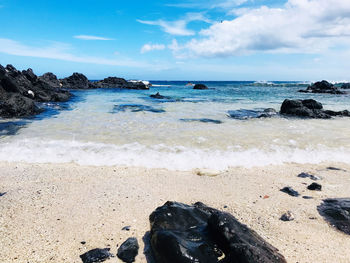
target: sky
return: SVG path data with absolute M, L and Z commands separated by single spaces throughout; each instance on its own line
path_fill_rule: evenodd
M 350 0 L 186 0 L 133 1 L 101 0 L 97 1 L 89 0 L 0 0 L 0 65 L 12 64 L 19 69 L 32 68 L 38 75 L 48 72 L 53 72 L 59 77 L 65 77 L 79 71 L 92 79 L 99 79 L 109 76 L 116 76 L 128 79 L 159 80 L 296 80 L 314 81 L 324 79 L 336 81 L 350 80 Z

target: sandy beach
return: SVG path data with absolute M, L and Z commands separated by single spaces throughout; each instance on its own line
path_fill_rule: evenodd
M 73 164 L 38 164 L 8 163 L 2 162 L 0 166 L 0 192 L 7 193 L 0 197 L 0 262 L 82 262 L 78 256 L 91 249 L 109 247 L 114 255 L 118 247 L 127 237 L 136 236 L 141 247 L 135 262 L 148 262 L 144 253 L 144 243 L 143 238 L 149 229 L 148 217 L 154 209 L 169 200 L 190 203 L 199 201 L 230 213 L 256 231 L 264 238 L 280 250 L 289 262 L 349 262 L 350 237 L 327 225 L 317 211 L 317 207 L 325 197 L 349 197 L 350 181 L 350 166 L 345 164 L 323 163 L 319 165 L 306 165 L 294 164 L 253 168 L 234 168 L 219 174 L 208 171 L 176 172 L 163 169 L 151 169 L 124 167 L 98 167 L 80 166 Z M 320 192 L 307 190 L 306 187 L 313 181 L 296 177 L 300 172 L 308 172 L 323 178 L 320 182 L 324 189 Z M 308 200 L 301 197 L 292 197 L 278 190 L 285 186 L 290 186 L 304 195 L 311 196 L 315 199 Z M 295 216 L 295 221 L 282 222 L 279 217 L 289 209 Z M 341 168 L 347 171 L 337 171 L 325 169 L 330 165 Z M 122 231 L 123 226 L 131 226 L 130 231 Z M 121 262 L 116 257 L 107 262 Z

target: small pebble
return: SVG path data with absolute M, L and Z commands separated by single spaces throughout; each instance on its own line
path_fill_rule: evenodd
M 311 190 L 320 191 L 322 190 L 322 185 L 315 183 L 310 184 L 307 188 L 307 189 Z
M 281 216 L 280 220 L 285 221 L 293 221 L 295 218 L 291 211 L 289 211 L 287 212 Z

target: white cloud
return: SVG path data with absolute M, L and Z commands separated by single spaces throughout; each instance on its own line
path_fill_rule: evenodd
M 96 36 L 86 35 L 77 35 L 75 36 L 74 37 L 74 38 L 82 40 L 100 40 L 105 41 L 114 40 L 110 38 Z
M 155 50 L 163 50 L 165 49 L 165 45 L 161 44 L 145 44 L 141 49 L 141 53 L 144 53 Z
M 71 52 L 72 46 L 62 43 L 56 43 L 46 46 L 35 47 L 26 45 L 16 41 L 9 39 L 0 38 L 0 53 L 3 53 L 11 55 L 29 57 L 33 57 L 59 60 L 83 63 L 103 65 L 133 67 L 146 68 L 150 67 L 150 64 L 145 62 L 140 61 L 136 61 L 126 58 L 115 60 L 101 57 L 87 56 L 82 56 L 76 55 Z
M 196 0 L 194 1 L 188 1 L 180 3 L 174 4 L 167 4 L 167 6 L 183 8 L 196 8 L 205 9 L 224 8 L 232 8 L 240 5 L 250 0 L 224 0 L 206 1 L 202 1 Z
M 340 44 L 347 46 L 350 42 L 350 1 L 338 0 L 290 0 L 281 8 L 271 8 L 264 6 L 259 8 L 235 10 L 238 17 L 232 20 L 216 23 L 212 25 L 207 29 L 200 31 L 200 38 L 195 38 L 182 45 L 175 45 L 173 49 L 175 55 L 179 57 L 193 56 L 214 57 L 238 55 L 260 51 L 265 52 L 288 52 L 311 53 L 318 53 Z
M 211 23 L 212 22 L 201 13 L 188 13 L 185 17 L 185 18 L 179 20 L 173 21 L 166 21 L 161 19 L 153 21 L 140 20 L 136 20 L 139 22 L 143 24 L 159 26 L 165 32 L 172 35 L 184 36 L 188 36 L 195 35 L 194 31 L 187 28 L 188 23 L 192 22 L 193 21 L 203 21 L 207 23 Z

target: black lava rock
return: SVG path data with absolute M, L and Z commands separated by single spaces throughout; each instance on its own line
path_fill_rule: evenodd
M 31 99 L 23 96 L 19 94 L 11 93 L 1 96 L 0 94 L 0 117 L 5 118 L 23 117 L 27 117 L 40 113 L 41 111 L 36 105 L 34 101 Z
M 211 263 L 248 262 L 286 262 L 283 256 L 277 252 L 279 251 L 264 240 L 254 231 L 242 224 L 230 214 L 208 207 L 201 203 L 197 203 L 192 206 L 174 202 L 168 202 L 162 206 L 157 208 L 150 216 L 151 230 L 150 234 L 151 246 L 155 259 L 156 263 L 192 263 L 196 262 Z
M 291 196 L 296 197 L 300 196 L 300 194 L 296 191 L 290 187 L 285 187 L 281 189 L 280 190 L 280 191 L 286 193 Z
M 0 117 L 8 118 L 19 117 L 26 117 L 40 113 L 42 111 L 36 106 L 35 102 L 60 102 L 69 100 L 72 94 L 67 91 L 61 89 L 51 78 L 52 76 L 43 75 L 42 77 L 37 77 L 34 73 L 32 69 L 24 70 L 21 72 L 11 65 L 7 65 L 5 68 L 0 65 Z
M 170 99 L 170 97 L 161 95 L 158 91 L 156 94 L 154 94 L 150 95 L 151 98 L 160 99 Z
M 98 88 L 111 88 L 126 89 L 145 90 L 149 89 L 149 86 L 140 81 L 126 81 L 125 79 L 116 77 L 109 77 L 102 80 L 95 82 L 93 82 L 93 85 Z
M 119 248 L 117 254 L 118 258 L 120 258 L 123 262 L 130 263 L 134 262 L 136 257 L 138 254 L 139 246 L 138 242 L 136 238 L 128 238 Z
M 200 90 L 205 90 L 209 88 L 205 85 L 203 84 L 202 84 L 195 84 L 193 88 L 193 89 Z
M 323 203 L 317 208 L 320 214 L 321 215 L 322 215 L 324 219 L 339 230 L 349 235 L 350 235 L 350 198 L 335 198 L 333 199 L 329 199 L 323 200 Z
M 87 77 L 84 75 L 80 73 L 73 73 L 72 75 L 66 78 L 60 80 L 60 82 L 63 88 L 68 89 L 87 89 L 94 88 L 94 86 L 92 85 L 90 85 L 90 83 Z
M 350 113 L 347 111 L 339 111 L 337 112 L 329 110 L 323 110 L 323 107 L 321 103 L 311 99 L 305 100 L 293 100 L 285 99 L 281 106 L 280 114 L 294 117 L 313 118 L 328 119 L 334 116 L 339 116 L 350 117 Z
M 81 259 L 83 263 L 87 263 L 102 262 L 110 258 L 111 257 L 113 257 L 113 254 L 110 253 L 110 248 L 105 248 L 103 249 L 98 248 L 91 250 L 81 255 L 80 256 Z
M 317 183 L 314 183 L 310 184 L 307 188 L 307 189 L 312 190 L 321 191 L 322 189 L 322 185 L 321 185 Z
M 339 90 L 337 87 L 330 83 L 324 80 L 323 81 L 317 82 L 316 82 L 308 87 L 306 90 L 301 90 L 298 92 L 311 93 L 321 93 L 340 94 L 345 94 L 345 92 Z
M 307 173 L 302 173 L 297 176 L 300 178 L 311 178 L 309 179 L 313 180 L 317 181 L 315 180 L 320 180 L 321 178 L 317 176 L 312 175 Z
M 250 110 L 246 109 L 232 110 L 228 111 L 228 114 L 230 118 L 241 120 L 244 120 L 256 118 L 265 118 L 272 117 L 277 114 L 276 110 L 275 110 L 271 108 L 267 108 L 269 109 L 259 110 Z

